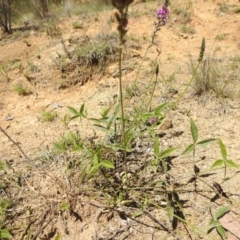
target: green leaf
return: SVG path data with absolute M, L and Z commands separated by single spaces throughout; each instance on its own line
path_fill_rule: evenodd
M 69 106 L 67 107 L 69 111 L 75 115 L 79 115 L 78 114 L 77 110 L 72 107 Z
M 220 235 L 223 240 L 226 240 L 226 233 L 223 227 L 219 225 L 219 226 L 216 227 L 217 231 Z
M 70 208 L 69 204 L 63 200 L 61 203 L 60 208 L 61 211 L 66 211 L 64 210 L 68 211 Z
M 157 172 L 158 168 L 158 158 L 155 158 L 152 163 L 152 166 L 155 173 Z
M 155 117 L 156 116 L 152 113 L 145 113 L 141 115 L 140 114 L 140 119 L 144 122 L 151 118 L 151 117 Z
M 226 160 L 225 162 L 228 166 L 236 168 L 239 168 L 239 165 L 231 160 Z
M 85 104 L 83 103 L 80 108 L 79 112 L 83 117 L 84 115 L 83 111 L 84 113 Z
M 155 138 L 154 145 L 154 154 L 157 159 L 159 155 L 159 142 L 158 138 Z
M 195 149 L 195 144 L 193 144 L 195 143 L 191 144 L 183 151 L 182 155 L 186 155 L 191 152 Z
M 98 164 L 94 164 L 89 171 L 89 174 L 92 174 L 100 168 L 102 164 L 100 163 L 96 163 Z
M 227 158 L 227 152 L 225 146 L 221 140 L 220 138 L 218 141 L 221 151 L 222 156 L 225 161 Z
M 0 170 L 4 170 L 4 165 L 2 161 L 0 161 Z
M 220 159 L 221 160 L 216 160 L 212 166 L 211 165 L 211 169 L 216 168 L 224 164 L 224 160 Z
M 165 158 L 169 156 L 179 148 L 170 148 L 166 150 L 161 153 L 159 157 L 161 159 Z
M 190 120 L 191 130 L 192 138 L 195 144 L 197 142 L 198 136 L 198 130 L 193 120 L 192 121 L 192 117 Z
M 224 215 L 224 214 L 228 212 L 230 207 L 228 206 L 224 206 L 220 208 L 219 208 L 216 213 L 215 216 L 216 219 L 218 219 Z
M 59 233 L 58 233 L 54 239 L 55 240 L 60 240 L 61 236 Z
M 70 121 L 75 119 L 81 116 L 78 115 L 76 115 L 72 117 L 71 116 Z
M 104 160 L 101 162 L 103 167 L 110 169 L 114 169 L 115 168 L 112 162 L 107 160 Z
M 211 219 L 211 220 L 208 226 L 207 227 L 208 230 L 210 230 L 214 228 L 219 225 L 220 225 L 219 221 L 214 219 Z
M 12 235 L 7 231 L 9 230 L 4 229 L 0 229 L 0 239 L 8 239 L 12 238 Z
M 136 218 L 142 215 L 144 213 L 141 211 L 138 211 L 134 212 L 131 216 L 134 218 Z
M 216 139 L 208 139 L 201 141 L 197 143 L 197 145 L 204 146 L 205 146 L 213 142 L 214 141 L 218 140 Z
M 60 151 L 66 151 L 67 149 L 65 145 L 65 144 L 62 143 L 62 144 L 57 143 L 53 143 L 54 148 L 55 148 Z
M 104 110 L 101 114 L 102 118 L 107 118 L 108 115 L 111 109 L 112 108 L 108 108 Z
M 105 127 L 99 124 L 94 124 L 93 126 L 97 127 L 98 128 L 103 131 L 107 131 L 108 129 Z
M 171 203 L 169 204 L 168 205 L 167 210 L 170 222 L 173 222 L 174 216 L 174 205 L 173 207 Z
M 162 113 L 161 113 L 163 110 L 168 104 L 169 103 L 165 103 L 159 106 L 154 109 L 154 114 L 157 116 L 162 116 Z

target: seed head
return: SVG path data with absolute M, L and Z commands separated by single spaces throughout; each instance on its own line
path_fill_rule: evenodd
M 198 60 L 198 62 L 201 62 L 203 58 L 205 50 L 205 38 L 202 39 L 202 40 L 200 52 Z

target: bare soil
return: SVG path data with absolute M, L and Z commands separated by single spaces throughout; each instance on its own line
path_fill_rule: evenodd
M 70 115 L 67 105 L 78 109 L 84 102 L 90 117 L 95 118 L 100 117 L 101 111 L 114 104 L 115 96 L 118 92 L 118 71 L 117 52 L 112 55 L 102 69 L 97 67 L 91 69 L 87 66 L 79 73 L 67 53 L 85 41 L 89 41 L 116 33 L 117 22 L 113 21 L 113 11 L 107 11 L 94 18 L 88 15 L 60 19 L 58 24 L 61 35 L 49 35 L 33 28 L 11 36 L 2 35 L 0 43 L 0 65 L 4 67 L 6 74 L 1 69 L 0 76 L 0 126 L 9 137 L 0 132 L 0 160 L 5 163 L 6 169 L 0 173 L 4 185 L 1 191 L 1 197 L 8 197 L 12 201 L 5 227 L 9 229 L 15 239 L 62 239 L 66 240 L 115 239 L 221 239 L 215 230 L 207 234 L 207 226 L 211 218 L 210 203 L 215 194 L 212 188 L 214 182 L 219 183 L 229 198 L 219 198 L 212 204 L 213 210 L 225 205 L 231 206 L 230 213 L 236 223 L 240 223 L 240 188 L 239 183 L 240 177 L 232 167 L 227 170 L 228 181 L 223 181 L 223 169 L 217 170 L 204 179 L 207 183 L 197 182 L 198 194 L 194 190 L 194 184 L 187 185 L 193 173 L 192 155 L 181 156 L 182 151 L 191 143 L 190 117 L 195 121 L 199 132 L 199 140 L 211 138 L 221 138 L 227 149 L 228 158 L 240 165 L 239 146 L 240 116 L 240 94 L 239 75 L 231 82 L 227 96 L 218 96 L 212 91 L 197 96 L 192 86 L 180 101 L 176 108 L 169 112 L 162 124 L 155 129 L 157 133 L 165 133 L 160 140 L 161 149 L 165 150 L 171 147 L 179 148 L 171 162 L 170 176 L 174 179 L 173 187 L 186 184 L 180 195 L 183 201 L 186 217 L 193 229 L 189 230 L 182 222 L 173 230 L 165 210 L 151 206 L 138 218 L 132 217 L 138 208 L 120 206 L 108 208 L 98 188 L 95 195 L 82 191 L 85 186 L 80 186 L 77 174 L 81 169 L 66 171 L 67 161 L 77 155 L 55 154 L 52 143 L 60 140 L 65 133 L 80 131 L 86 140 L 95 134 L 88 122 L 71 121 L 65 126 L 62 120 L 66 114 Z M 140 94 L 131 98 L 125 93 L 128 110 L 140 102 L 141 96 L 150 81 L 152 60 L 159 54 L 159 76 L 153 102 L 155 106 L 176 100 L 185 87 L 191 77 L 190 60 L 197 61 L 199 54 L 202 37 L 206 38 L 206 47 L 205 58 L 213 55 L 221 68 L 232 63 L 236 57 L 240 57 L 240 14 L 233 13 L 233 8 L 240 5 L 238 0 L 214 1 L 193 1 L 188 10 L 191 14 L 191 20 L 186 24 L 194 29 L 194 33 L 182 33 L 181 28 L 185 20 L 172 12 L 177 5 L 187 8 L 188 2 L 177 1 L 170 6 L 171 16 L 166 26 L 162 26 L 146 56 L 144 55 L 154 30 L 155 12 L 161 6 L 156 2 L 138 2 L 130 6 L 128 33 L 123 65 L 123 87 L 131 86 L 134 81 L 142 59 L 145 58 L 137 81 L 141 89 Z M 221 152 L 217 143 L 196 150 L 195 163 L 203 171 L 209 169 L 216 160 L 221 158 Z M 55 111 L 59 116 L 52 122 L 44 121 L 41 115 L 42 111 Z M 27 86 L 31 93 L 25 96 L 19 95 L 12 89 L 15 84 Z M 77 29 L 72 28 L 75 22 L 82 22 L 84 27 Z M 224 4 L 228 6 L 228 10 L 223 12 L 219 8 Z M 64 55 L 66 61 L 64 67 L 61 60 Z M 228 231 L 228 239 L 233 239 L 233 235 Z M 117 38 L 112 38 L 113 45 L 118 42 Z M 216 39 L 219 34 L 224 36 L 222 40 Z M 166 78 L 174 73 L 174 80 Z M 149 151 L 144 142 L 143 150 Z M 159 195 L 159 202 L 165 200 Z M 16 144 L 21 148 L 25 155 L 19 150 Z M 64 211 L 64 202 L 68 203 Z

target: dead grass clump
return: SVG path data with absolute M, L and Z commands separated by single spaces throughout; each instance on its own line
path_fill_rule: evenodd
M 199 70 L 195 76 L 194 89 L 196 95 L 200 95 L 209 92 L 214 92 L 217 97 L 224 97 L 222 98 L 229 97 L 231 98 L 237 95 L 237 91 L 236 87 L 237 83 L 237 79 L 239 78 L 239 74 L 236 70 L 240 66 L 239 62 L 234 59 L 231 64 L 226 64 L 214 58 L 207 57 L 201 64 Z M 192 73 L 194 69 L 194 64 L 191 60 L 190 65 L 190 69 Z

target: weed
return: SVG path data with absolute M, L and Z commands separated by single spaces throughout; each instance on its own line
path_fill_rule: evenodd
M 45 23 L 44 22 L 44 26 L 43 28 L 50 37 L 56 37 L 61 36 L 61 30 L 59 26 L 58 27 L 58 22 L 54 20 L 53 21 L 49 21 Z
M 54 121 L 58 115 L 57 112 L 55 112 L 43 111 L 41 114 L 42 119 L 47 122 Z
M 29 88 L 19 83 L 18 83 L 14 85 L 13 86 L 13 90 L 19 95 L 25 96 L 31 94 L 32 92 L 28 89 Z
M 215 53 L 219 51 L 221 51 L 221 48 L 222 47 L 218 46 L 214 49 L 214 53 Z
M 90 2 L 87 1 L 79 5 L 73 5 L 71 9 L 70 9 L 73 14 L 73 15 L 88 14 L 96 13 L 112 9 L 112 6 L 109 0 L 94 0 Z
M 215 92 L 218 97 L 225 97 L 233 95 L 229 92 L 229 87 L 233 86 L 232 85 L 230 79 L 226 75 L 226 73 L 224 69 L 220 69 L 217 61 L 213 59 L 208 57 L 208 58 L 204 60 L 200 67 L 200 69 L 196 76 L 194 86 L 195 92 L 198 96 L 206 92 L 211 92 L 211 91 Z M 191 60 L 190 67 L 190 69 L 193 69 L 194 64 Z
M 2 227 L 4 224 L 4 222 L 6 218 L 7 212 L 8 207 L 9 209 L 10 203 L 9 199 L 4 198 L 0 197 L 0 238 L 3 239 L 11 239 L 12 237 L 8 230 L 6 229 L 2 229 Z
M 181 31 L 186 34 L 194 34 L 196 32 L 194 28 L 189 25 L 182 25 L 181 27 Z
M 220 208 L 216 211 L 216 213 L 211 215 L 214 217 L 212 218 L 209 224 L 209 231 L 210 231 L 214 228 L 216 228 L 217 231 L 223 240 L 228 239 L 226 238 L 226 234 L 225 230 L 221 224 L 220 225 L 219 218 L 220 218 L 228 212 L 230 208 L 229 206 L 224 206 Z
M 179 21 L 182 23 L 186 23 L 191 21 L 191 14 L 188 10 L 181 7 L 174 7 L 172 11 L 174 12 L 172 13 L 174 13 L 180 17 Z
M 226 35 L 224 34 L 219 34 L 217 35 L 216 35 L 215 39 L 221 41 L 225 39 Z
M 72 25 L 74 29 L 83 29 L 84 28 L 83 23 L 79 22 L 74 22 Z
M 225 3 L 221 3 L 217 4 L 219 5 L 219 11 L 224 13 L 228 12 L 229 8 L 227 4 Z

